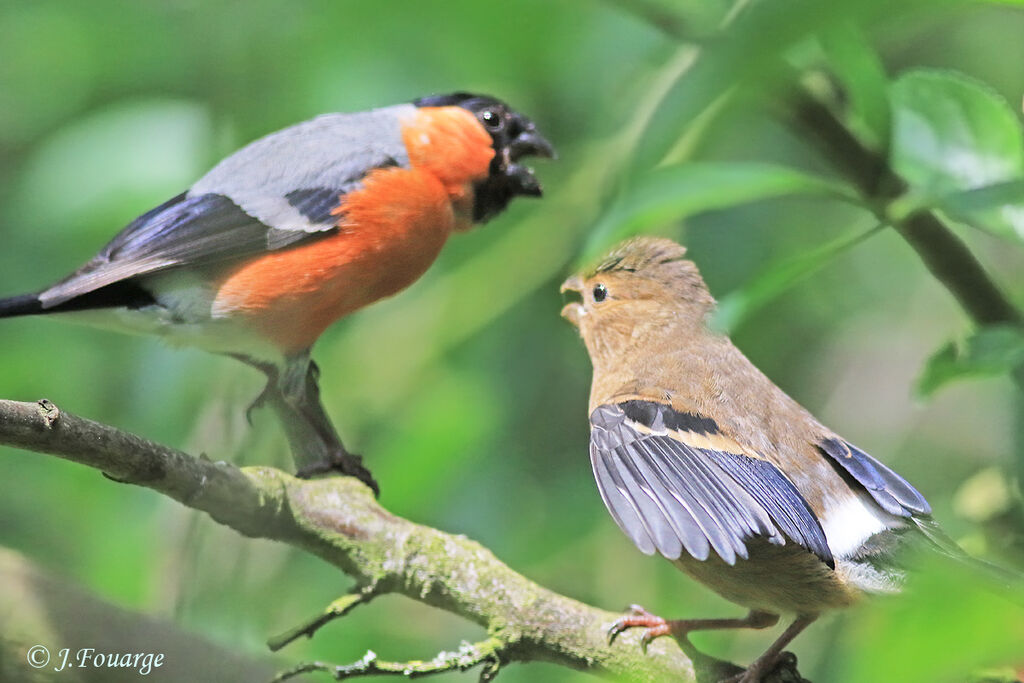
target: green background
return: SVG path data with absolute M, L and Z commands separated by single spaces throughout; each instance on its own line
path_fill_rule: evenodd
M 588 467 L 586 407 L 591 367 L 573 329 L 559 318 L 559 286 L 585 250 L 608 245 L 588 237 L 631 183 L 671 150 L 678 161 L 775 162 L 828 178 L 836 172 L 775 107 L 784 95 L 768 74 L 774 34 L 765 34 L 660 101 L 654 96 L 679 62 L 679 45 L 621 3 L 572 1 L 250 2 L 179 0 L 164 2 L 7 0 L 0 11 L 0 294 L 15 294 L 45 286 L 81 264 L 130 219 L 185 188 L 220 158 L 257 136 L 323 112 L 360 110 L 456 89 L 496 94 L 533 118 L 560 151 L 557 163 L 535 163 L 547 195 L 541 202 L 523 199 L 485 227 L 453 238 L 434 267 L 411 289 L 333 326 L 316 347 L 326 405 L 349 446 L 364 456 L 383 488 L 381 503 L 398 515 L 479 540 L 515 569 L 559 592 L 614 611 L 634 602 L 669 617 L 726 616 L 741 613 L 661 561 L 640 555 L 605 513 Z M 895 231 L 887 229 L 840 253 L 736 323 L 733 340 L 771 378 L 838 432 L 901 472 L 928 497 L 945 528 L 972 551 L 1011 565 L 1024 556 L 1019 504 L 1006 489 L 1022 447 L 1024 411 L 1014 384 L 1002 375 L 944 386 L 927 400 L 915 396 L 914 385 L 933 352 L 972 329 L 964 313 Z M 351 583 L 326 563 L 282 545 L 243 538 L 150 491 L 111 484 L 90 469 L 35 454 L 0 448 L 0 542 L 115 604 L 165 618 L 238 652 L 264 653 L 264 639 L 310 617 Z M 243 409 L 260 389 L 260 377 L 236 362 L 56 320 L 21 319 L 0 323 L 0 397 L 23 400 L 45 397 L 69 410 L 214 459 L 289 466 L 286 447 L 270 413 L 257 413 L 255 430 L 244 424 Z M 905 666 L 904 680 L 962 680 L 967 671 L 1024 662 L 1024 649 L 1007 644 L 1005 626 L 1021 613 L 940 577 L 910 598 L 881 600 L 823 620 L 795 643 L 803 674 L 816 681 L 881 680 L 879 672 Z M 779 30 L 793 33 L 786 56 L 801 70 L 823 60 L 808 32 L 855 25 L 892 77 L 921 66 L 956 70 L 987 83 L 1020 116 L 1024 11 L 1010 3 L 863 3 L 838 8 L 797 2 Z M 653 227 L 684 242 L 718 298 L 748 289 L 766 269 L 873 226 L 872 216 L 830 196 L 779 197 L 733 207 L 728 199 L 682 220 L 661 220 Z M 385 597 L 283 651 L 280 666 L 312 658 L 344 664 L 371 649 L 387 659 L 425 658 L 483 635 L 473 624 L 402 598 Z M 955 228 L 1014 301 L 1024 303 L 1024 252 L 1019 241 L 960 226 Z M 746 663 L 769 643 L 766 633 L 696 635 L 693 642 L 714 655 Z M 694 1 L 659 5 L 695 35 L 709 35 L 722 18 L 726 3 Z M 510 666 L 501 681 L 565 681 L 587 677 L 549 664 Z M 855 49 L 835 62 L 856 72 Z M 476 680 L 472 672 L 438 680 Z

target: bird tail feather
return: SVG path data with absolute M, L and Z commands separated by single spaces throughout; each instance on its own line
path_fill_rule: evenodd
M 1024 574 L 1018 571 L 1002 567 L 969 555 L 956 541 L 943 531 L 937 523 L 930 519 L 914 518 L 917 527 L 940 553 L 973 571 L 987 578 L 990 582 L 1007 590 L 1019 601 L 1024 602 Z
M 38 296 L 34 294 L 28 294 L 0 299 L 0 318 L 39 314 L 43 312 L 43 308 Z

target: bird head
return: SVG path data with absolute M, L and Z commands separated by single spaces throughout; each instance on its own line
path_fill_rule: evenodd
M 694 263 L 684 258 L 687 249 L 669 239 L 649 237 L 639 237 L 623 242 L 612 250 L 595 266 L 570 277 L 561 285 L 561 291 L 578 294 L 581 299 L 564 306 L 560 314 L 578 328 L 595 364 L 607 353 L 621 350 L 629 345 L 649 341 L 651 337 L 686 326 L 702 325 L 715 303 Z
M 502 211 L 515 196 L 522 195 L 540 197 L 543 189 L 530 167 L 517 163 L 521 158 L 530 155 L 553 159 L 557 155 L 551 143 L 537 131 L 534 122 L 495 97 L 460 92 L 451 94 L 423 97 L 413 103 L 419 107 L 459 106 L 471 112 L 491 138 L 495 153 L 490 165 L 488 177 L 475 185 L 474 222 L 485 222 Z

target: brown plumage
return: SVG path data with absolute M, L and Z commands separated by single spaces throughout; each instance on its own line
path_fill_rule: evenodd
M 682 570 L 730 600 L 752 610 L 745 619 L 666 621 L 638 609 L 613 626 L 612 636 L 631 626 L 647 626 L 645 639 L 705 628 L 765 628 L 777 622 L 780 613 L 797 615 L 793 623 L 740 678 L 743 682 L 755 682 L 770 670 L 784 646 L 824 610 L 846 606 L 865 593 L 897 590 L 901 576 L 892 561 L 894 551 L 911 536 L 939 536 L 926 501 L 912 486 L 881 463 L 832 432 L 758 370 L 724 335 L 710 331 L 706 321 L 715 304 L 694 263 L 684 259 L 685 248 L 665 238 L 636 238 L 616 247 L 597 267 L 568 279 L 562 289 L 580 292 L 583 301 L 566 305 L 561 314 L 578 327 L 595 369 L 589 405 L 591 425 L 591 460 L 601 495 L 616 522 L 645 554 L 661 553 Z

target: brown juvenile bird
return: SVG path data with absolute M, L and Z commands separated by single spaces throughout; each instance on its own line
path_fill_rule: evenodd
M 602 499 L 618 525 L 646 555 L 658 552 L 688 574 L 751 612 L 744 618 L 665 621 L 638 608 L 611 627 L 611 637 L 630 627 L 647 627 L 643 642 L 668 633 L 681 638 L 694 629 L 770 628 L 783 612 L 797 617 L 782 635 L 735 680 L 753 683 L 771 670 L 783 648 L 825 610 L 849 605 L 865 593 L 897 591 L 902 576 L 893 560 L 898 548 L 914 538 L 928 538 L 953 555 L 960 552 L 937 527 L 921 494 L 897 474 L 823 425 L 756 368 L 725 336 L 707 329 L 707 319 L 715 304 L 694 263 L 684 259 L 685 248 L 667 239 L 637 238 L 619 245 L 596 268 L 567 280 L 561 288 L 581 293 L 583 302 L 566 304 L 561 314 L 578 327 L 595 369 L 590 397 L 591 463 Z

